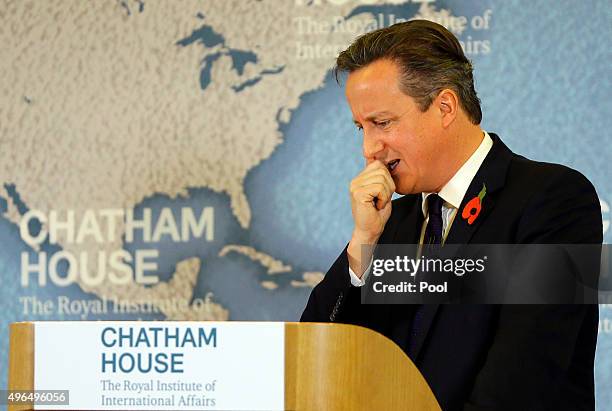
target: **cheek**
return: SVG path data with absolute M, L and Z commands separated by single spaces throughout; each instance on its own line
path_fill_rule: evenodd
M 386 143 L 389 148 L 396 153 L 405 155 L 411 152 L 410 148 L 412 145 L 410 136 L 411 135 L 400 129 L 397 129 L 387 134 Z
M 407 174 L 417 178 L 417 176 L 423 176 L 424 170 L 429 169 L 430 165 L 435 159 L 435 151 L 433 156 L 424 140 L 425 137 L 411 135 L 413 136 L 405 136 L 401 143 L 401 144 L 396 145 L 396 151 L 401 157 L 404 163 L 404 169 Z
M 395 150 L 405 161 L 413 166 L 415 162 L 418 162 L 422 155 L 421 150 L 421 145 L 418 137 L 408 134 L 404 134 L 396 139 L 396 143 L 394 147 Z
M 403 131 L 398 139 L 397 149 L 406 156 L 406 160 L 411 160 L 419 165 L 429 164 L 437 155 L 439 148 L 436 143 L 434 136 L 425 129 L 418 128 L 416 129 L 406 129 Z M 421 126 L 424 124 L 418 124 Z

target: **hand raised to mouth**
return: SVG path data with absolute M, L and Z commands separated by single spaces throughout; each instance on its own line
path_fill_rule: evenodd
M 354 272 L 360 276 L 361 249 L 361 245 L 371 245 L 376 244 L 391 214 L 391 200 L 396 187 L 391 174 L 398 164 L 400 160 L 393 160 L 386 164 L 379 160 L 375 160 L 371 163 L 356 177 L 352 181 L 350 186 L 351 206 L 354 223 L 353 235 L 348 249 L 349 263 Z

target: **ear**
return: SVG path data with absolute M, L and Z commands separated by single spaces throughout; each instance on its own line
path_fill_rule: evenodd
M 459 108 L 459 102 L 457 94 L 453 90 L 449 89 L 443 89 L 438 95 L 433 103 L 439 108 L 442 124 L 443 127 L 446 128 L 454 121 L 457 116 Z

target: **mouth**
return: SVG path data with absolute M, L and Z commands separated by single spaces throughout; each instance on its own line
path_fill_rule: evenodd
M 386 166 L 390 173 L 394 173 L 393 172 L 397 167 L 399 165 L 400 161 L 399 159 L 395 159 L 388 162 Z

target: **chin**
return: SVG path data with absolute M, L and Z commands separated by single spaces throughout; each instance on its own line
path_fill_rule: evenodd
M 396 171 L 395 175 L 391 174 L 393 179 L 396 187 L 395 192 L 398 194 L 403 195 L 420 193 L 419 188 L 417 183 L 418 179 L 415 175 L 411 173 L 409 169 L 402 169 Z M 401 163 L 400 166 L 404 166 Z
M 400 195 L 415 194 L 420 193 L 420 191 L 417 192 L 416 184 L 412 183 L 400 182 L 396 182 L 396 188 L 395 192 Z

